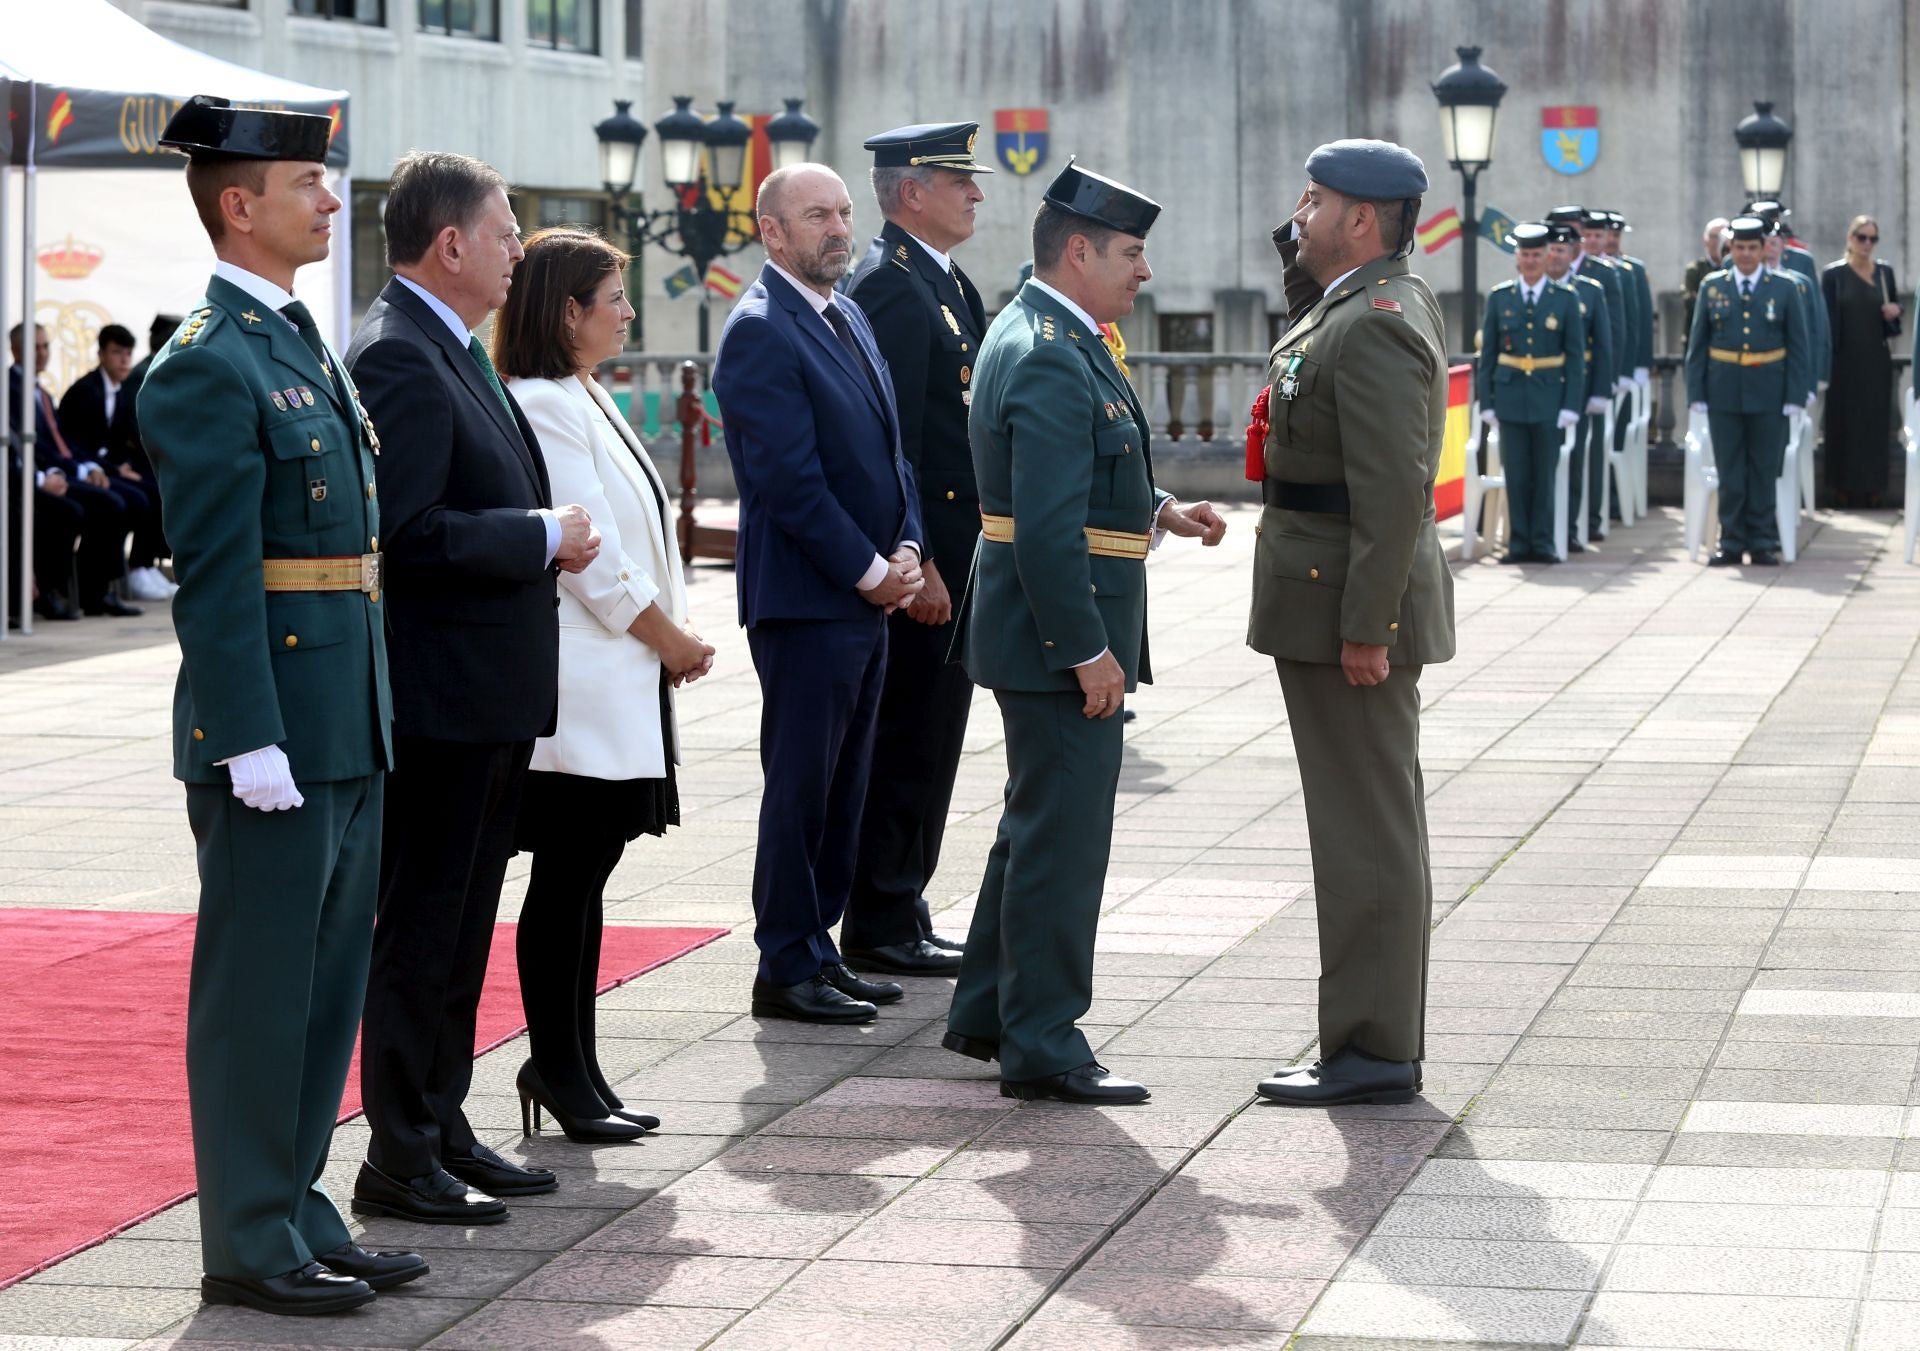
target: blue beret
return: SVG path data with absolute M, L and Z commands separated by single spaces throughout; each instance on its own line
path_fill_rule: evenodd
M 1309 156 L 1305 167 L 1309 179 L 1350 197 L 1371 200 L 1393 200 L 1422 196 L 1430 187 L 1422 161 L 1408 149 L 1390 142 L 1364 139 L 1347 139 L 1322 144 Z

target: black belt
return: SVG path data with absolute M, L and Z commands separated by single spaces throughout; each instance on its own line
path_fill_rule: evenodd
M 1263 500 L 1266 505 L 1287 510 L 1332 514 L 1351 514 L 1351 502 L 1347 487 L 1343 484 L 1309 484 L 1267 479 L 1263 483 Z

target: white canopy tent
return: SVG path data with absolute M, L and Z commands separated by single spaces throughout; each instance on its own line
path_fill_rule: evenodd
M 57 393 L 91 366 L 99 327 L 115 321 L 144 336 L 154 314 L 183 311 L 201 291 L 211 268 L 212 254 L 177 173 L 186 161 L 156 143 L 176 107 L 195 94 L 214 94 L 248 105 L 330 115 L 335 128 L 327 159 L 336 193 L 349 204 L 347 95 L 258 72 L 163 38 L 103 0 L 0 0 L 0 88 L 9 114 L 0 125 L 0 325 L 7 329 L 30 314 L 49 330 L 53 351 L 48 372 Z M 22 416 L 22 470 L 16 483 L 0 472 L 0 597 L 17 594 L 21 633 L 32 633 L 31 576 L 34 419 Z M 330 260 L 302 270 L 295 285 L 331 340 L 341 344 L 350 328 L 351 224 L 344 209 L 336 224 Z M 21 499 L 19 550 L 8 547 L 9 489 Z M 10 427 L 7 382 L 0 380 L 0 427 Z M 19 298 L 11 302 L 6 276 L 18 256 Z M 17 554 L 23 577 L 8 575 Z

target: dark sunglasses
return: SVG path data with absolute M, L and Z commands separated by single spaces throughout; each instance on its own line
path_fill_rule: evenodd
M 1853 237 L 1856 241 L 1870 243 L 1878 243 L 1880 237 L 1876 234 L 1868 234 L 1856 232 Z

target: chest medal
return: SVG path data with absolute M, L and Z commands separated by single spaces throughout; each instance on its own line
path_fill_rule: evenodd
M 1776 322 L 1776 317 L 1775 302 L 1769 298 L 1765 312 L 1765 317 L 1768 322 Z
M 1555 330 L 1559 327 L 1559 322 L 1557 316 L 1549 315 L 1546 319 L 1544 323 L 1545 328 L 1550 331 Z
M 1300 353 L 1292 354 L 1280 379 L 1275 386 L 1275 390 L 1281 399 L 1291 401 L 1298 395 L 1300 386 L 1297 371 L 1304 355 Z

